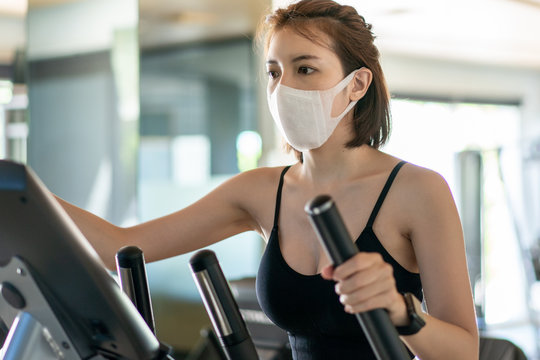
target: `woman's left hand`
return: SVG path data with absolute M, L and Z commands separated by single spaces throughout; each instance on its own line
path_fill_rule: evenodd
M 383 308 L 387 310 L 393 324 L 397 326 L 406 325 L 408 322 L 405 303 L 402 295 L 397 291 L 392 266 L 384 261 L 381 255 L 377 253 L 360 252 L 339 266 L 335 268 L 331 265 L 326 267 L 322 270 L 321 275 L 324 279 L 336 281 L 335 291 L 339 296 L 340 301 L 345 307 L 345 311 L 352 313 L 360 313 L 379 308 Z

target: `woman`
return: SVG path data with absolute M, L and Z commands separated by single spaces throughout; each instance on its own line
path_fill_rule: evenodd
M 478 359 L 478 337 L 468 276 L 460 221 L 449 189 L 443 178 L 434 172 L 402 161 L 378 150 L 387 138 L 389 130 L 389 98 L 370 27 L 354 9 L 328 0 L 304 0 L 277 11 L 266 19 L 265 47 L 268 81 L 268 100 L 273 119 L 300 161 L 290 167 L 262 168 L 237 175 L 194 204 L 173 214 L 129 228 L 119 228 L 65 202 L 60 201 L 110 268 L 114 267 L 114 253 L 127 244 L 140 246 L 149 262 L 192 251 L 245 231 L 256 230 L 268 243 L 259 269 L 257 291 L 262 308 L 275 323 L 289 332 L 293 354 L 296 359 L 370 359 L 374 356 L 353 314 L 384 307 L 412 353 L 422 359 Z M 304 205 L 318 194 L 329 194 L 338 206 L 348 229 L 356 238 L 360 253 L 334 270 L 320 244 L 304 211 Z M 407 311 L 407 303 L 418 303 L 423 296 L 429 315 L 417 309 L 419 320 Z

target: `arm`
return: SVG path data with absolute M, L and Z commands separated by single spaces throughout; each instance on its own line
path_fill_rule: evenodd
M 445 358 L 478 359 L 478 333 L 470 284 L 467 268 L 464 239 L 460 219 L 448 186 L 442 177 L 434 173 L 429 173 L 423 182 L 429 191 L 418 192 L 414 211 L 419 211 L 415 216 L 410 218 L 412 231 L 411 237 L 420 271 L 426 303 L 430 315 L 426 321 L 426 327 L 416 335 L 408 336 L 403 339 L 421 359 Z
M 61 199 L 57 198 L 60 203 L 96 250 L 108 268 L 115 269 L 114 255 L 122 247 L 126 245 L 138 246 L 145 253 L 145 259 L 149 262 L 189 252 L 209 245 L 236 234 L 250 230 L 258 230 L 256 223 L 246 208 L 253 187 L 249 184 L 257 183 L 250 180 L 254 172 L 240 174 L 230 179 L 193 204 L 177 212 L 132 227 L 124 228 L 116 226 L 92 214 Z
M 464 244 L 460 221 L 451 194 L 445 181 L 437 174 L 423 170 L 415 170 L 415 174 L 409 174 L 405 180 L 405 186 L 399 191 L 397 207 L 398 213 L 403 214 L 400 221 L 407 224 L 407 236 L 412 243 L 420 272 L 426 301 L 430 315 L 426 316 L 426 326 L 416 334 L 402 337 L 411 350 L 423 360 L 436 359 L 478 359 L 478 337 L 474 309 L 467 271 Z M 353 313 L 366 311 L 377 308 L 386 308 L 392 321 L 395 325 L 406 325 L 408 321 L 403 297 L 397 292 L 391 266 L 384 262 L 379 253 L 360 253 L 333 271 L 329 268 L 324 269 L 323 276 L 337 281 L 336 289 L 347 312 Z

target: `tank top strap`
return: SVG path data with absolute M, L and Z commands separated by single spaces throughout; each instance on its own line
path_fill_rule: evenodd
M 281 200 L 282 189 L 284 180 L 284 176 L 291 166 L 290 164 L 283 169 L 281 173 L 277 192 L 276 199 L 275 211 L 273 227 L 276 228 L 278 223 L 279 215 Z
M 389 176 L 373 209 L 367 224 L 366 227 L 372 227 L 378 213 L 392 184 L 396 176 L 400 169 L 407 161 L 400 161 L 393 169 Z

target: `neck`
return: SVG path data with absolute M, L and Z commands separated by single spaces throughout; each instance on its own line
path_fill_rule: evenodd
M 367 145 L 363 145 L 355 148 L 349 148 L 345 147 L 346 139 L 350 139 L 351 133 L 350 124 L 352 120 L 352 112 L 350 112 L 338 125 L 328 140 L 319 148 L 303 152 L 303 162 L 299 168 L 299 175 L 306 181 L 314 185 L 327 186 L 363 176 L 372 172 L 375 167 L 382 162 L 385 155 L 381 152 Z
M 301 166 L 301 174 L 305 179 L 314 184 L 328 184 L 345 180 L 356 177 L 366 170 L 366 166 L 373 157 L 377 151 L 367 145 L 356 148 L 346 148 L 342 145 L 338 146 L 333 146 L 327 143 L 323 147 L 303 153 L 304 160 Z

